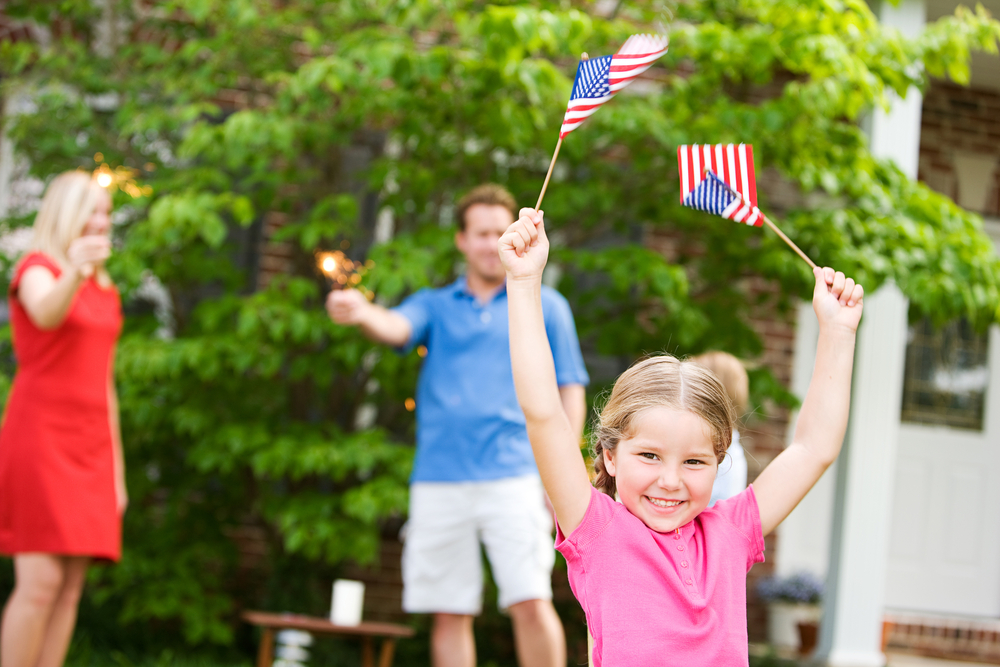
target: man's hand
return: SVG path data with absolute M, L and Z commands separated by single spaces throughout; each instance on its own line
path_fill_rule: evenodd
M 540 278 L 547 260 L 549 245 L 544 229 L 543 212 L 524 207 L 520 212 L 520 217 L 507 230 L 498 242 L 498 250 L 509 279 L 525 279 Z
M 79 276 L 86 279 L 92 276 L 98 266 L 103 264 L 111 255 L 111 241 L 106 235 L 84 235 L 71 242 L 67 251 L 67 258 Z
M 326 302 L 326 309 L 331 319 L 337 324 L 353 326 L 362 323 L 368 310 L 371 306 L 367 298 L 360 292 L 354 289 L 342 289 L 329 292 Z
M 813 298 L 813 307 L 819 321 L 821 329 L 829 326 L 842 327 L 852 332 L 856 332 L 862 315 L 864 290 L 860 284 L 855 284 L 854 280 L 845 276 L 842 272 L 836 272 L 831 268 L 827 267 L 813 269 L 816 280 Z

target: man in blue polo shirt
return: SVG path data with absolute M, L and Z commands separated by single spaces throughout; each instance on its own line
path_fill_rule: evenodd
M 353 290 L 331 291 L 326 306 L 335 323 L 358 326 L 368 338 L 404 350 L 420 344 L 428 348 L 416 389 L 417 449 L 411 482 L 410 513 L 403 554 L 404 608 L 409 613 L 433 613 L 432 658 L 434 667 L 474 667 L 476 655 L 471 622 L 481 610 L 483 579 L 480 544 L 484 545 L 499 592 L 499 606 L 511 614 L 519 663 L 523 667 L 563 667 L 566 662 L 565 637 L 551 601 L 551 571 L 554 561 L 551 522 L 513 385 L 509 347 L 505 273 L 498 256 L 497 241 L 515 219 L 517 208 L 512 195 L 498 185 L 484 185 L 473 190 L 458 203 L 456 245 L 466 258 L 466 274 L 447 287 L 421 290 L 392 311 L 375 305 Z M 582 436 L 585 413 L 584 388 L 588 381 L 569 305 L 554 289 L 542 288 L 543 310 L 564 407 L 573 425 Z

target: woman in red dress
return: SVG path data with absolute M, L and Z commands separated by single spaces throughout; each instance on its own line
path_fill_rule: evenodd
M 123 322 L 118 294 L 103 266 L 110 253 L 110 196 L 88 173 L 77 171 L 62 174 L 51 182 L 35 220 L 32 249 L 18 264 L 10 288 L 9 300 L 17 370 L 0 429 L 0 553 L 13 555 L 16 583 L 4 611 L 0 636 L 0 663 L 5 667 L 57 667 L 63 663 L 72 634 L 87 567 L 93 559 L 116 561 L 120 558 L 121 518 L 127 502 L 113 369 L 114 348 Z

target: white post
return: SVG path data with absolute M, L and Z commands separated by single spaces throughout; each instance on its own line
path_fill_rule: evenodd
M 876 157 L 892 159 L 901 170 L 912 179 L 916 179 L 918 168 L 922 95 L 917 88 L 909 88 L 905 99 L 901 99 L 893 92 L 889 92 L 891 108 L 887 114 L 880 107 L 872 114 L 869 134 L 870 150 Z M 902 0 L 896 5 L 882 1 L 878 10 L 879 21 L 884 25 L 896 28 L 907 37 L 915 37 L 922 32 L 926 23 L 926 9 L 924 0 Z
M 777 545 L 774 559 L 776 575 L 787 576 L 801 572 L 808 572 L 822 579 L 826 577 L 829 565 L 830 533 L 835 495 L 836 462 L 822 477 L 808 494 L 778 528 Z M 801 400 L 805 397 L 814 367 L 819 326 L 810 302 L 801 302 L 797 311 L 791 391 Z M 790 420 L 785 441 L 791 445 L 798 416 L 797 411 Z
M 892 283 L 866 299 L 865 313 L 858 337 L 851 415 L 845 448 L 838 463 L 835 508 L 820 647 L 816 656 L 821 663 L 834 667 L 883 667 L 887 661 L 881 650 L 881 640 L 892 503 L 892 487 L 895 471 L 907 327 L 907 300 Z M 892 95 L 892 106 L 888 114 L 877 108 L 870 120 L 870 150 L 876 157 L 890 158 L 912 179 L 917 177 L 922 96 L 912 88 L 904 100 Z M 884 1 L 877 10 L 882 23 L 899 29 L 905 34 L 916 35 L 924 28 L 926 12 L 923 0 L 902 0 L 896 6 Z

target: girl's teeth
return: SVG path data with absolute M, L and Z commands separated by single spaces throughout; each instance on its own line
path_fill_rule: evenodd
M 679 505 L 683 501 L 663 501 L 658 499 L 650 498 L 649 499 L 654 505 L 665 508 Z

